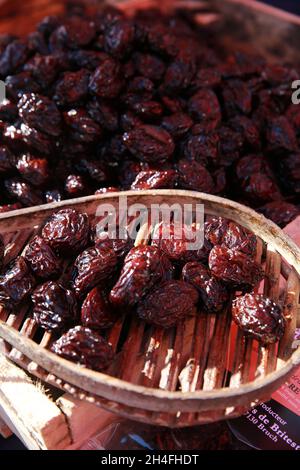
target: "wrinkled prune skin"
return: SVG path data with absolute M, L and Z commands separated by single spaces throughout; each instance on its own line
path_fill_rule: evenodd
M 196 307 L 199 297 L 197 290 L 192 286 L 184 281 L 176 280 L 170 280 L 162 283 L 154 289 L 138 304 L 137 311 L 139 318 L 151 324 L 165 328 L 169 328 L 175 326 L 179 321 L 196 312 Z
M 246 335 L 255 339 L 265 345 L 271 344 L 276 342 L 283 336 L 285 328 L 285 321 L 281 307 L 269 298 L 259 294 L 245 294 L 244 296 L 234 299 L 232 306 L 232 317 L 235 322 L 244 333 Z
M 261 266 L 253 259 L 245 254 L 236 250 L 230 249 L 219 245 L 214 246 L 209 255 L 209 267 L 213 275 L 218 279 L 230 286 L 247 290 L 257 286 L 264 276 L 264 273 Z
M 207 261 L 209 253 L 212 247 L 211 243 L 204 238 L 202 247 L 195 249 L 188 245 L 198 242 L 196 236 L 198 228 L 193 224 L 190 226 L 179 226 L 175 223 L 172 223 L 168 225 L 165 225 L 160 224 L 156 229 L 152 237 L 152 245 L 158 247 L 167 255 L 169 259 L 178 263 L 186 263 L 190 261 Z M 167 231 L 167 237 L 165 232 L 165 231 Z
M 163 162 L 169 159 L 173 154 L 175 146 L 171 135 L 165 130 L 155 126 L 144 125 L 128 132 L 123 135 L 123 141 L 130 152 L 137 158 L 143 162 L 155 163 L 158 162 Z
M 113 350 L 110 344 L 96 332 L 88 328 L 81 326 L 77 326 L 69 330 L 51 345 L 51 351 L 64 358 L 88 368 L 96 371 L 100 371 L 107 368 L 112 363 L 114 356 Z
M 189 101 L 188 107 L 190 114 L 194 120 L 201 123 L 204 122 L 208 130 L 213 130 L 217 127 L 221 120 L 221 112 L 219 103 L 217 97 L 213 91 L 208 89 L 199 90 L 199 91 L 191 97 Z
M 38 277 L 44 279 L 48 279 L 53 278 L 59 276 L 62 268 L 61 261 L 55 254 L 50 247 L 44 240 L 44 239 L 37 235 L 30 242 L 24 254 L 24 257 L 33 273 Z
M 251 232 L 245 228 L 229 220 L 220 217 L 218 218 L 214 217 L 205 223 L 205 238 L 213 245 L 221 245 L 231 249 L 240 251 L 251 257 L 255 255 L 256 251 L 257 241 L 256 236 Z
M 121 90 L 123 85 L 123 81 L 120 72 L 120 66 L 118 62 L 112 58 L 108 56 L 97 68 L 94 73 L 90 78 L 89 87 L 90 92 L 102 98 L 116 98 L 119 94 Z
M 88 294 L 83 302 L 81 309 L 81 322 L 83 326 L 90 328 L 93 330 L 95 330 L 111 328 L 115 322 L 117 318 L 116 314 L 114 313 L 111 305 L 100 287 L 94 287 Z
M 300 208 L 290 203 L 283 201 L 274 201 L 264 205 L 257 209 L 259 213 L 260 212 L 266 217 L 270 219 L 278 225 L 283 228 L 295 219 L 300 213 Z
M 107 232 L 97 233 L 97 229 L 93 238 L 94 244 L 95 242 L 95 247 L 100 249 L 103 248 L 108 248 L 113 250 L 119 260 L 123 260 L 129 251 L 133 248 L 134 244 L 134 240 L 128 236 L 124 239 L 120 238 L 108 238 Z
M 20 178 L 14 178 L 8 179 L 4 181 L 4 186 L 7 192 L 12 198 L 16 199 L 24 206 L 33 206 L 42 204 L 43 202 L 42 196 L 40 192 L 32 187 L 31 185 Z
M 18 305 L 30 295 L 36 284 L 36 281 L 27 264 L 24 258 L 20 256 L 16 259 L 0 277 L 0 304 L 9 310 Z
M 78 315 L 78 305 L 74 293 L 66 289 L 58 283 L 51 281 L 43 284 L 36 289 L 31 296 L 33 304 L 33 317 L 37 324 L 46 330 L 49 331 L 61 332 L 76 323 Z
M 128 306 L 133 307 L 145 295 L 152 289 L 154 285 L 164 279 L 171 279 L 173 276 L 173 266 L 165 254 L 158 248 L 151 246 L 139 246 L 131 249 L 127 255 L 119 278 L 117 282 L 110 292 L 110 302 L 117 307 Z
M 162 127 L 166 129 L 171 135 L 175 139 L 179 138 L 185 135 L 189 131 L 193 124 L 193 120 L 191 118 L 188 114 L 182 112 L 178 112 L 165 117 L 162 121 Z
M 68 72 L 64 73 L 62 77 L 56 86 L 54 98 L 53 98 L 57 105 L 61 106 L 66 105 L 71 105 L 78 102 L 86 97 L 88 93 L 88 87 L 90 76 L 90 72 L 84 69 L 82 69 L 76 72 Z
M 69 255 L 76 253 L 84 249 L 88 245 L 90 227 L 88 217 L 86 214 L 78 212 L 74 209 L 63 209 L 53 214 L 45 224 L 42 230 L 42 237 L 53 250 L 59 253 Z
M 18 104 L 19 112 L 20 116 L 28 126 L 33 127 L 40 131 L 50 135 L 56 137 L 62 132 L 61 125 L 61 115 L 57 108 L 56 104 L 47 97 L 32 93 L 23 95 Z
M 72 132 L 72 136 L 76 141 L 88 143 L 92 143 L 98 139 L 100 139 L 102 135 L 102 130 L 100 126 L 94 121 L 91 118 L 83 109 L 72 109 L 64 113 L 64 121 L 69 128 Z
M 208 312 L 216 313 L 222 311 L 228 302 L 229 300 L 229 295 L 227 289 L 222 283 L 212 276 L 208 269 L 205 266 L 198 262 L 189 262 L 183 267 L 182 274 L 182 279 L 186 282 L 194 286 L 198 290 L 204 309 Z
M 74 289 L 78 297 L 82 297 L 92 288 L 103 281 L 107 281 L 116 270 L 118 260 L 114 251 L 109 247 L 103 247 L 91 247 L 82 252 L 77 258 L 74 265 L 75 270 L 74 281 Z
M 171 189 L 175 187 L 177 182 L 177 172 L 174 170 L 167 170 L 163 171 L 153 170 L 149 170 L 147 171 L 143 171 L 139 172 L 132 184 L 131 189 L 141 190 L 144 189 L 165 189 L 169 188 Z
M 178 175 L 178 183 L 179 187 L 183 189 L 188 189 L 208 193 L 213 193 L 214 187 L 214 183 L 212 178 L 208 170 L 201 164 L 196 161 L 180 160 L 177 165 Z

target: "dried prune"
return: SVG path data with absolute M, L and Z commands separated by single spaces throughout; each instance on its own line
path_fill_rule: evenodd
M 53 102 L 47 97 L 32 93 L 28 94 L 24 94 L 18 103 L 19 113 L 23 120 L 29 127 L 33 127 L 40 131 L 55 137 L 59 135 L 62 131 L 61 126 L 61 116 L 54 102 Z
M 284 201 L 272 201 L 258 208 L 258 212 L 260 212 L 266 217 L 270 219 L 274 222 L 281 227 L 284 227 L 297 217 L 300 213 L 300 208 L 291 203 Z
M 221 111 L 219 102 L 216 95 L 212 90 L 206 89 L 202 89 L 190 98 L 188 105 L 189 112 L 193 119 L 198 122 L 204 122 L 208 130 L 213 130 L 217 127 L 221 120 Z
M 245 116 L 239 115 L 230 120 L 229 124 L 232 129 L 235 130 L 242 135 L 244 139 L 244 143 L 249 147 L 253 148 L 255 150 L 259 150 L 261 147 L 261 141 L 259 129 L 254 121 Z
M 120 65 L 117 61 L 110 57 L 108 57 L 103 63 L 99 65 L 90 79 L 89 86 L 89 90 L 93 93 L 100 97 L 105 98 L 113 98 L 117 97 L 120 92 L 123 85 L 123 81 L 120 72 Z
M 166 129 L 172 136 L 174 138 L 179 138 L 186 134 L 193 125 L 193 121 L 188 114 L 182 112 L 178 112 L 173 114 L 169 116 L 164 117 L 162 121 L 162 127 Z
M 91 21 L 74 15 L 68 18 L 56 31 L 57 39 L 70 48 L 76 48 L 79 46 L 86 46 L 91 43 L 95 36 L 96 32 L 95 24 Z
M 226 288 L 220 281 L 213 277 L 207 268 L 197 261 L 188 263 L 183 267 L 182 274 L 183 280 L 192 285 L 198 290 L 203 306 L 207 312 L 219 312 L 224 308 L 229 299 L 228 292 Z
M 111 305 L 100 287 L 95 287 L 89 292 L 87 296 L 83 302 L 81 310 L 81 322 L 83 326 L 93 329 L 104 329 L 112 327 L 115 322 L 117 318 L 116 314 L 114 313 Z
M 227 126 L 223 126 L 217 130 L 219 141 L 219 161 L 221 165 L 228 167 L 230 166 L 239 159 L 241 151 L 243 147 L 244 141 L 243 135 L 239 132 L 234 131 Z
M 199 228 L 194 224 L 189 226 L 173 223 L 169 224 L 161 224 L 156 227 L 152 237 L 152 245 L 160 248 L 171 260 L 182 263 L 196 260 L 203 261 L 207 261 L 210 250 L 212 246 L 206 239 L 202 240 Z M 203 244 L 199 248 L 199 244 Z
M 169 188 L 171 189 L 175 187 L 177 180 L 177 172 L 174 170 L 159 171 L 157 170 L 150 170 L 146 171 L 140 171 L 131 186 L 132 189 L 158 189 Z
M 199 134 L 197 129 L 197 134 L 189 137 L 187 139 L 184 143 L 183 149 L 184 155 L 188 160 L 195 160 L 205 165 L 216 165 L 218 161 L 219 153 L 219 136 L 215 133 L 205 134 L 202 130 Z
M 64 288 L 61 284 L 51 281 L 50 281 L 43 284 L 36 289 L 31 296 L 33 304 L 33 317 L 37 324 L 48 331 L 62 331 L 76 323 L 78 315 L 78 308 L 76 299 L 74 295 L 71 291 Z
M 243 253 L 233 249 L 230 249 L 224 246 L 218 245 L 214 246 L 209 255 L 209 268 L 214 276 L 232 287 L 238 287 L 242 289 L 247 289 L 252 288 L 258 284 L 264 277 L 264 273 L 262 267 L 252 258 Z
M 28 74 L 29 71 L 29 76 L 36 81 L 39 86 L 46 92 L 48 87 L 53 84 L 62 68 L 60 58 L 57 56 L 49 55 L 45 55 L 35 54 L 35 56 L 29 61 L 25 64 L 24 69 Z M 31 91 L 33 92 L 36 90 L 32 89 Z
M 250 256 L 254 256 L 256 252 L 257 240 L 254 234 L 245 228 L 229 220 L 220 217 L 218 218 L 213 218 L 205 223 L 205 236 L 212 245 L 221 245 L 231 249 L 234 249 L 242 252 Z
M 227 80 L 225 86 L 223 87 L 222 94 L 225 109 L 228 117 L 233 116 L 238 113 L 242 113 L 247 115 L 250 114 L 252 107 L 252 95 L 250 89 L 247 87 L 246 83 L 241 80 L 235 79 L 230 79 L 232 80 Z
M 65 123 L 72 131 L 72 137 L 80 142 L 91 143 L 101 138 L 102 134 L 102 130 L 100 126 L 91 118 L 85 110 L 81 109 L 71 109 L 63 114 Z
M 109 174 L 108 169 L 103 162 L 102 162 L 98 160 L 88 160 L 84 158 L 82 160 L 81 158 L 77 167 L 80 172 L 84 172 L 85 173 L 91 178 L 99 183 L 105 183 L 109 178 Z
M 291 153 L 280 159 L 278 163 L 278 171 L 280 180 L 283 187 L 288 193 L 293 194 L 300 194 L 300 153 Z
M 171 157 L 175 149 L 174 143 L 169 133 L 165 130 L 155 126 L 143 125 L 124 134 L 123 136 L 123 140 L 126 146 L 132 154 L 142 161 L 155 163 L 156 162 L 163 162 Z
M 20 40 L 16 39 L 8 44 L 0 56 L 0 76 L 3 77 L 13 74 L 15 72 L 24 64 L 28 57 L 29 52 L 25 41 Z
M 78 252 L 86 247 L 89 239 L 89 232 L 90 228 L 87 214 L 81 213 L 73 209 L 63 209 L 53 214 L 45 224 L 42 230 L 42 237 L 54 250 L 60 253 L 69 255 Z
M 101 101 L 97 98 L 87 103 L 87 111 L 91 118 L 99 124 L 101 125 L 101 127 L 111 132 L 117 131 L 118 127 L 118 113 L 116 109 L 110 104 L 104 101 Z
M 43 133 L 38 131 L 34 128 L 32 128 L 22 123 L 20 127 L 23 142 L 36 151 L 40 152 L 41 154 L 50 155 L 52 154 L 54 143 L 49 136 Z
M 33 185 L 39 187 L 44 185 L 48 181 L 50 176 L 50 172 L 48 163 L 47 159 L 43 158 L 36 157 L 28 153 L 20 156 L 16 163 L 16 168 L 22 177 L 27 181 Z
M 233 319 L 242 331 L 247 335 L 255 339 L 264 344 L 269 344 L 277 342 L 283 335 L 285 327 L 285 320 L 283 316 L 281 307 L 269 298 L 259 294 L 248 294 L 237 298 L 233 301 L 232 310 Z
M 285 116 L 281 116 L 270 120 L 267 127 L 266 137 L 268 145 L 268 149 L 271 151 L 280 151 L 285 150 L 293 152 L 298 150 L 298 146 L 295 131 L 292 125 Z
M 83 196 L 87 191 L 87 184 L 84 179 L 85 178 L 80 175 L 69 175 L 66 180 L 64 189 L 67 194 L 72 197 L 76 197 Z
M 124 238 L 109 238 L 107 232 L 102 232 L 98 233 L 97 226 L 96 224 L 95 231 L 94 240 L 96 248 L 100 249 L 105 247 L 113 250 L 117 256 L 118 260 L 123 260 L 123 259 L 131 249 L 134 245 L 134 240 L 128 236 Z
M 55 254 L 47 243 L 39 236 L 35 236 L 30 242 L 25 252 L 24 257 L 34 274 L 39 277 L 44 279 L 48 279 L 54 277 L 58 277 L 61 271 L 62 266 L 61 261 Z
M 135 32 L 134 24 L 129 20 L 122 18 L 107 25 L 104 32 L 104 48 L 108 53 L 117 55 L 115 56 L 121 56 L 121 57 L 130 52 L 133 40 L 134 40 Z
M 62 200 L 62 196 L 61 192 L 57 189 L 53 189 L 45 191 L 44 195 L 45 201 L 46 203 L 57 202 L 61 201 Z
M 20 256 L 16 259 L 0 277 L 0 304 L 9 310 L 18 305 L 30 295 L 36 284 L 35 279 L 28 266 L 24 258 Z
M 196 161 L 180 160 L 177 165 L 178 175 L 178 184 L 180 188 L 187 189 L 209 193 L 214 193 L 214 183 L 212 178 L 208 170 L 200 163 Z
M 150 121 L 152 122 L 156 120 L 162 115 L 163 111 L 163 109 L 159 102 L 152 100 L 147 100 L 139 99 L 132 103 L 131 106 L 132 110 L 141 118 L 145 121 Z
M 195 313 L 199 295 L 197 291 L 194 287 L 183 281 L 177 280 L 170 280 L 162 283 L 148 294 L 137 306 L 137 311 L 139 318 L 151 324 L 165 328 L 169 328 L 175 325 L 189 315 Z
M 96 332 L 88 328 L 81 326 L 77 326 L 67 331 L 64 335 L 52 344 L 51 349 L 53 352 L 64 358 L 96 371 L 100 371 L 108 367 L 112 362 L 114 355 L 111 345 L 102 337 Z
M 26 206 L 30 206 L 39 205 L 43 203 L 42 195 L 39 191 L 33 188 L 30 184 L 19 178 L 12 178 L 4 181 L 4 185 L 7 192 L 11 197 L 18 200 L 22 205 Z
M 22 94 L 27 92 L 40 93 L 40 87 L 38 83 L 32 77 L 31 73 L 25 71 L 18 74 L 9 76 L 6 77 L 5 81 L 7 96 L 16 101 L 21 98 Z
M 89 248 L 82 252 L 77 258 L 74 265 L 74 288 L 77 296 L 80 297 L 84 296 L 88 291 L 98 284 L 109 279 L 115 271 L 117 266 L 117 257 L 112 248 L 105 246 L 104 247 L 98 246 Z
M 132 248 L 126 257 L 124 263 L 119 279 L 111 291 L 110 296 L 111 303 L 116 306 L 134 306 L 143 296 L 149 292 L 156 283 L 164 279 L 170 279 L 173 275 L 173 266 L 165 254 L 159 249 L 153 246 L 140 246 Z
M 161 80 L 165 72 L 165 65 L 163 61 L 158 57 L 152 54 L 140 53 L 139 52 L 134 54 L 133 58 L 136 69 L 139 74 L 145 76 L 154 81 L 158 81 Z
M 78 102 L 87 96 L 88 92 L 88 86 L 90 77 L 90 73 L 86 69 L 82 69 L 76 72 L 68 72 L 64 73 L 62 77 L 57 84 L 55 90 L 55 94 L 53 98 L 55 102 L 59 105 L 64 105 L 73 104 Z

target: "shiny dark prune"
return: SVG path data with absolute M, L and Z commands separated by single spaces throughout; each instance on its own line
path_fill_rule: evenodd
M 0 146 L 0 173 L 5 173 L 13 169 L 15 164 L 15 157 L 12 152 L 11 152 L 7 146 Z
M 202 240 L 201 234 L 197 226 L 193 223 L 191 226 L 179 225 L 175 223 L 168 224 L 170 225 L 161 224 L 156 228 L 152 236 L 152 245 L 160 248 L 168 257 L 170 259 L 176 262 L 185 263 L 196 260 L 201 261 L 207 261 L 210 250 L 211 250 L 212 246 L 208 241 L 204 239 L 201 247 L 200 247 Z
M 18 305 L 30 295 L 36 284 L 35 279 L 28 266 L 24 258 L 20 256 L 16 259 L 0 277 L 0 304 L 9 310 Z
M 54 102 L 53 102 L 48 98 L 44 96 L 32 93 L 28 94 L 24 94 L 18 103 L 19 113 L 21 117 L 28 126 L 33 127 L 40 131 L 55 137 L 61 134 L 62 131 L 61 126 L 61 116 Z
M 32 77 L 31 73 L 25 71 L 19 73 L 15 75 L 11 75 L 6 77 L 5 81 L 7 96 L 15 101 L 17 101 L 24 93 L 28 92 L 39 93 L 40 91 L 40 87 L 38 83 Z
M 257 211 L 261 213 L 266 217 L 274 222 L 278 225 L 283 228 L 295 219 L 300 213 L 300 208 L 291 203 L 284 201 L 272 201 L 258 208 Z
M 87 214 L 81 213 L 73 209 L 63 209 L 53 214 L 45 224 L 42 230 L 42 238 L 56 251 L 63 254 L 70 255 L 76 253 L 85 248 L 88 242 L 90 226 Z
M 65 72 L 61 78 L 56 85 L 54 97 L 53 98 L 56 103 L 61 106 L 66 105 L 73 104 L 78 102 L 86 97 L 88 93 L 88 86 L 90 77 L 90 73 L 86 69 L 82 69 L 76 72 Z
M 24 64 L 28 57 L 29 52 L 25 41 L 17 39 L 8 44 L 4 50 L 0 55 L 0 76 L 3 77 L 10 75 L 14 73 Z
M 283 336 L 285 327 L 285 321 L 281 307 L 269 298 L 259 294 L 248 294 L 237 298 L 233 301 L 232 310 L 232 315 L 235 322 L 244 333 L 244 334 L 253 338 L 265 345 L 275 343 Z
M 86 46 L 91 43 L 95 36 L 96 32 L 95 24 L 91 21 L 74 15 L 70 17 L 56 30 L 57 38 L 63 44 L 67 46 L 68 48 L 75 49 L 82 46 Z
M 113 349 L 107 341 L 97 333 L 88 328 L 81 326 L 77 326 L 67 331 L 61 338 L 60 338 L 52 344 L 51 349 L 53 352 L 64 358 L 93 370 L 100 371 L 108 367 L 111 363 L 114 357 Z
M 22 178 L 30 183 L 34 186 L 40 187 L 44 185 L 48 181 L 50 177 L 50 172 L 48 163 L 47 159 L 43 158 L 36 157 L 28 153 L 27 153 L 20 156 L 17 160 L 16 164 L 16 168 Z
M 76 323 L 78 315 L 78 308 L 76 299 L 74 295 L 71 291 L 66 289 L 58 283 L 50 281 L 43 284 L 36 289 L 31 296 L 33 304 L 33 317 L 37 324 L 48 331 L 53 331 L 60 332 Z
M 54 143 L 49 136 L 43 133 L 38 131 L 34 128 L 28 126 L 22 123 L 20 129 L 23 141 L 23 142 L 36 151 L 46 155 L 51 155 L 54 147 Z
M 209 193 L 214 193 L 214 183 L 212 178 L 208 170 L 200 163 L 196 161 L 180 160 L 177 165 L 178 175 L 178 184 L 180 188 L 187 189 Z
M 250 288 L 257 286 L 264 276 L 264 273 L 262 268 L 255 260 L 244 253 L 233 249 L 230 249 L 224 246 L 218 245 L 214 246 L 209 255 L 209 267 L 213 275 L 218 279 L 224 282 L 230 286 L 248 290 Z
M 99 124 L 102 128 L 114 133 L 118 128 L 118 113 L 116 109 L 109 103 L 102 101 L 98 99 L 91 100 L 87 104 L 87 111 L 91 118 Z
M 209 242 L 212 246 L 222 244 L 223 241 L 229 226 L 229 220 L 222 217 L 211 217 L 205 224 L 205 237 Z
M 196 135 L 190 135 L 184 143 L 183 150 L 185 158 L 189 160 L 195 160 L 205 165 L 214 165 L 217 163 L 219 155 L 219 139 L 217 134 L 215 133 L 206 134 L 202 132 L 198 133 L 197 131 Z
M 198 122 L 204 122 L 208 130 L 213 130 L 217 127 L 221 120 L 221 111 L 219 102 L 216 95 L 212 90 L 204 89 L 199 91 L 190 98 L 188 106 L 189 112 L 193 119 Z
M 114 313 L 111 305 L 100 287 L 94 287 L 88 294 L 83 302 L 81 309 L 81 322 L 83 326 L 93 329 L 104 329 L 112 327 L 115 322 L 116 322 L 117 318 L 116 314 Z
M 62 200 L 62 196 L 61 192 L 57 189 L 52 189 L 45 191 L 44 196 L 46 204 L 47 203 L 58 202 Z
M 252 95 L 250 90 L 247 86 L 246 83 L 241 80 L 236 79 L 226 80 L 225 86 L 223 87 L 222 94 L 225 110 L 228 117 L 231 117 L 239 113 L 242 113 L 247 115 L 250 114 L 252 107 Z
M 100 249 L 105 248 L 109 248 L 113 250 L 119 260 L 123 260 L 124 258 L 133 247 L 134 245 L 134 240 L 128 236 L 129 237 L 123 238 L 109 238 L 106 232 L 102 232 L 98 233 L 97 228 L 97 224 L 95 228 L 95 233 L 94 237 L 95 247 Z
M 183 268 L 182 273 L 182 279 L 186 282 L 194 286 L 198 290 L 203 306 L 207 312 L 217 312 L 221 311 L 229 300 L 229 295 L 227 290 L 221 282 L 212 276 L 208 269 L 200 263 L 195 261 L 187 263 Z
M 243 136 L 244 140 L 244 144 L 251 147 L 255 150 L 259 150 L 261 147 L 261 138 L 258 126 L 257 125 L 254 120 L 252 120 L 245 116 L 238 115 L 229 121 L 229 124 L 232 129 L 238 131 Z
M 112 23 L 108 24 L 104 31 L 104 47 L 105 51 L 109 53 L 118 57 L 121 57 L 127 54 L 131 51 L 132 44 L 134 39 L 135 33 L 134 23 L 130 20 L 121 18 Z
M 120 71 L 120 65 L 117 61 L 110 57 L 109 57 L 100 64 L 92 75 L 89 82 L 89 88 L 90 92 L 102 98 L 113 98 L 117 97 L 120 92 L 123 85 L 122 77 Z
M 149 292 L 156 283 L 164 279 L 170 279 L 173 275 L 173 267 L 166 255 L 157 248 L 152 246 L 139 246 L 131 249 L 125 259 L 124 264 L 119 279 L 113 288 L 110 293 L 110 300 L 113 305 L 118 307 L 125 306 L 133 306 L 145 295 Z
M 174 326 L 180 321 L 196 312 L 196 305 L 198 301 L 199 295 L 196 289 L 186 282 L 178 280 L 170 280 L 162 283 L 154 289 L 138 304 L 137 311 L 139 318 L 151 324 L 165 328 L 169 328 Z
M 31 185 L 20 178 L 12 178 L 4 181 L 4 186 L 9 196 L 13 198 L 18 200 L 22 205 L 27 206 L 33 206 L 42 204 L 43 202 L 41 193 L 36 189 L 34 189 Z
M 59 73 L 62 68 L 63 70 L 59 56 L 49 55 L 45 55 L 35 54 L 35 56 L 33 57 L 25 64 L 24 69 L 37 83 L 46 93 L 48 87 L 53 84 Z M 33 92 L 35 90 L 30 90 Z
M 76 166 L 80 172 L 84 172 L 85 173 L 91 178 L 99 183 L 105 183 L 109 178 L 109 173 L 108 169 L 103 162 L 102 162 L 98 160 L 90 160 L 83 158 L 78 163 L 78 167 Z
M 117 257 L 112 248 L 106 246 L 92 247 L 82 252 L 77 258 L 74 265 L 74 288 L 77 296 L 82 297 L 91 289 L 98 284 L 109 279 L 115 271 L 117 266 Z
M 80 142 L 91 143 L 101 138 L 102 134 L 102 130 L 100 126 L 92 119 L 84 109 L 80 108 L 81 109 L 72 109 L 68 111 L 63 114 L 65 123 L 72 131 L 72 137 Z
M 146 171 L 141 171 L 137 176 L 131 186 L 132 189 L 140 189 L 138 190 L 147 189 L 165 189 L 169 188 L 171 189 L 175 187 L 177 180 L 177 172 L 174 170 L 159 171 L 157 170 L 148 170 Z
M 155 121 L 162 115 L 163 111 L 163 109 L 159 102 L 151 100 L 147 100 L 139 99 L 141 100 L 136 100 L 131 106 L 132 110 L 142 119 L 145 121 L 149 121 L 151 122 Z
M 141 161 L 152 163 L 165 161 L 171 157 L 174 151 L 175 145 L 169 133 L 163 129 L 155 126 L 143 125 L 124 134 L 123 136 L 123 140 L 129 151 Z
M 272 119 L 268 124 L 266 136 L 269 151 L 297 151 L 299 148 L 297 142 L 296 135 L 294 129 L 292 125 L 285 116 L 282 116 Z
M 62 264 L 60 259 L 56 256 L 50 247 L 40 236 L 35 236 L 30 242 L 25 252 L 24 257 L 34 274 L 40 278 L 47 279 L 59 276 L 62 268 Z

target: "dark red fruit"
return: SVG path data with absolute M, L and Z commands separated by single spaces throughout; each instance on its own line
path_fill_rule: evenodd
M 120 65 L 117 61 L 110 57 L 107 57 L 98 67 L 90 78 L 89 87 L 90 92 L 93 93 L 102 98 L 113 98 L 117 97 L 120 92 L 123 85 L 122 77 L 120 71 Z
M 284 201 L 274 201 L 264 205 L 257 209 L 259 213 L 260 212 L 266 217 L 270 219 L 274 222 L 281 227 L 284 227 L 294 220 L 300 213 L 300 208 L 291 203 Z
M 40 187 L 44 185 L 48 181 L 50 177 L 50 171 L 47 159 L 43 158 L 36 157 L 28 153 L 20 156 L 16 163 L 16 168 L 21 176 L 30 183 L 34 186 Z
M 147 294 L 153 287 L 157 283 L 164 279 L 170 279 L 173 275 L 173 268 L 167 256 L 157 248 L 152 246 L 140 246 L 132 248 L 126 257 L 124 263 L 119 279 L 111 291 L 110 296 L 110 300 L 112 304 L 119 307 L 124 306 L 132 306 L 139 302 L 143 296 Z
M 214 183 L 212 178 L 208 170 L 201 164 L 196 161 L 180 160 L 177 165 L 178 175 L 178 184 L 180 188 L 193 190 L 208 193 L 214 193 Z
M 43 203 L 42 196 L 39 191 L 35 190 L 32 186 L 20 178 L 12 178 L 4 181 L 4 185 L 7 192 L 11 197 L 18 200 L 22 205 L 27 206 L 32 206 L 39 205 Z
M 32 93 L 28 93 L 23 95 L 18 104 L 19 114 L 27 125 L 35 128 L 40 131 L 55 137 L 61 134 L 62 131 L 61 126 L 61 116 L 55 103 L 48 98 L 44 96 Z
M 237 298 L 233 301 L 232 310 L 233 320 L 246 335 L 251 337 L 266 345 L 277 342 L 283 335 L 285 327 L 285 321 L 280 306 L 270 299 L 259 294 L 248 294 Z
M 185 135 L 193 125 L 193 121 L 188 114 L 179 112 L 173 114 L 169 116 L 164 117 L 162 121 L 162 127 L 170 133 L 172 137 L 176 139 L 181 137 Z
M 255 287 L 263 279 L 264 275 L 262 267 L 252 258 L 243 253 L 220 245 L 214 246 L 209 255 L 209 267 L 213 275 L 230 286 L 243 289 L 247 289 Z
M 215 278 L 211 274 L 207 268 L 198 262 L 188 262 L 183 268 L 182 275 L 183 280 L 192 285 L 198 290 L 204 309 L 208 312 L 219 312 L 225 307 L 229 300 L 228 290 Z
M 217 127 L 221 120 L 221 112 L 219 102 L 216 95 L 212 90 L 206 89 L 202 89 L 190 98 L 188 105 L 189 112 L 192 117 L 195 121 L 203 123 L 207 126 L 207 130 L 213 130 Z
M 64 113 L 64 121 L 68 127 L 72 130 L 72 136 L 76 141 L 90 143 L 100 139 L 102 135 L 102 130 L 100 126 L 89 116 L 87 112 L 82 109 L 72 109 Z
M 298 146 L 295 131 L 292 125 L 285 116 L 281 116 L 273 119 L 268 123 L 266 138 L 268 143 L 269 150 L 274 151 L 298 151 Z
M 71 197 L 78 197 L 84 195 L 87 191 L 87 185 L 84 178 L 80 175 L 69 175 L 66 180 L 65 183 L 65 190 L 67 194 Z
M 169 328 L 176 325 L 180 321 L 196 312 L 196 305 L 199 299 L 199 295 L 196 289 L 184 281 L 170 280 L 162 283 L 149 293 L 137 307 L 137 311 L 139 318 L 151 324 L 165 328 Z
M 90 74 L 86 69 L 82 69 L 77 72 L 66 72 L 57 84 L 56 86 L 54 98 L 55 102 L 59 105 L 67 105 L 76 103 L 83 99 L 87 96 L 88 92 L 88 86 Z
M 78 308 L 75 296 L 71 291 L 66 289 L 58 283 L 50 281 L 43 284 L 36 289 L 32 294 L 33 310 L 33 317 L 37 324 L 48 331 L 56 331 L 60 332 L 77 322 Z
M 117 266 L 117 257 L 113 249 L 106 247 L 102 247 L 91 247 L 82 252 L 77 258 L 74 265 L 75 269 L 74 288 L 77 296 L 82 297 L 92 288 L 101 282 L 108 280 L 115 271 Z
M 121 238 L 108 238 L 107 232 L 97 233 L 97 226 L 94 240 L 96 248 L 102 249 L 107 248 L 112 249 L 117 256 L 118 260 L 122 260 L 133 247 L 134 245 L 134 240 L 128 236 L 128 237 L 123 239 Z
M 94 287 L 89 293 L 85 299 L 82 305 L 81 312 L 81 322 L 83 326 L 93 329 L 104 329 L 112 327 L 115 322 L 117 318 L 116 314 L 113 312 L 112 308 L 100 287 Z
M 171 157 L 175 148 L 173 140 L 168 132 L 156 126 L 144 125 L 128 132 L 123 135 L 123 141 L 130 152 L 141 161 L 152 163 L 165 161 Z
M 44 279 L 48 279 L 54 277 L 59 277 L 61 270 L 61 261 L 54 253 L 50 247 L 40 236 L 35 236 L 31 241 L 28 246 L 25 252 L 24 257 L 34 274 L 39 277 Z
M 4 146 L 0 146 L 0 173 L 5 173 L 13 169 L 14 167 L 15 161 L 15 157 L 8 147 Z
M 0 277 L 0 304 L 9 310 L 18 305 L 30 295 L 36 284 L 35 279 L 28 266 L 24 258 L 19 256 Z
M 100 371 L 108 367 L 111 363 L 114 357 L 113 349 L 107 341 L 97 333 L 88 328 L 81 326 L 77 326 L 71 329 L 60 338 L 52 344 L 51 350 L 60 356 L 71 361 L 93 370 Z
M 67 255 L 71 255 L 85 248 L 88 242 L 90 226 L 89 225 L 88 216 L 73 209 L 62 209 L 51 216 L 42 229 L 42 238 L 56 251 Z
M 171 189 L 175 187 L 177 180 L 177 172 L 174 170 L 159 171 L 157 170 L 149 170 L 147 171 L 141 171 L 137 176 L 131 186 L 132 189 L 140 189 L 138 190 L 147 189 L 165 189 L 169 188 Z
M 194 223 L 191 226 L 172 224 L 160 224 L 155 230 L 152 236 L 152 245 L 160 248 L 170 259 L 181 263 L 185 263 L 196 260 L 203 261 L 207 261 L 209 252 L 210 252 L 212 245 L 206 240 L 203 241 L 198 227 Z M 200 248 L 199 245 L 203 244 Z

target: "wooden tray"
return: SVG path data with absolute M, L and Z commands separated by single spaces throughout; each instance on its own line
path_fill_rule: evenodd
M 264 260 L 266 273 L 263 290 L 265 294 L 276 300 L 280 297 L 283 302 L 287 326 L 285 334 L 279 344 L 263 347 L 251 339 L 245 341 L 242 334 L 232 326 L 230 312 L 225 312 L 221 315 L 207 315 L 201 312 L 196 317 L 188 318 L 177 327 L 167 331 L 159 328 L 148 327 L 142 322 L 125 316 L 118 321 L 107 335 L 117 353 L 117 362 L 110 375 L 90 371 L 58 357 L 47 350 L 52 336 L 45 332 L 41 339 L 41 332 L 28 313 L 28 304 L 9 316 L 3 308 L 0 312 L 0 336 L 6 340 L 4 351 L 8 357 L 37 377 L 75 396 L 127 417 L 149 423 L 172 426 L 185 426 L 238 416 L 251 406 L 267 399 L 300 363 L 300 349 L 292 354 L 291 346 L 296 326 L 299 297 L 300 250 L 277 226 L 252 210 L 229 200 L 205 194 L 186 191 L 157 190 L 153 191 L 132 191 L 94 196 L 21 210 L 0 215 L 0 230 L 10 242 L 6 257 L 6 263 L 20 253 L 31 236 L 52 212 L 62 207 L 75 207 L 93 215 L 100 202 L 110 202 L 118 209 L 119 196 L 127 196 L 129 204 L 142 203 L 148 206 L 153 203 L 204 203 L 206 214 L 221 215 L 236 221 L 253 231 L 259 239 L 257 258 Z M 147 243 L 149 231 L 144 225 L 138 235 L 136 243 Z M 233 360 L 228 373 L 228 360 L 230 356 Z

